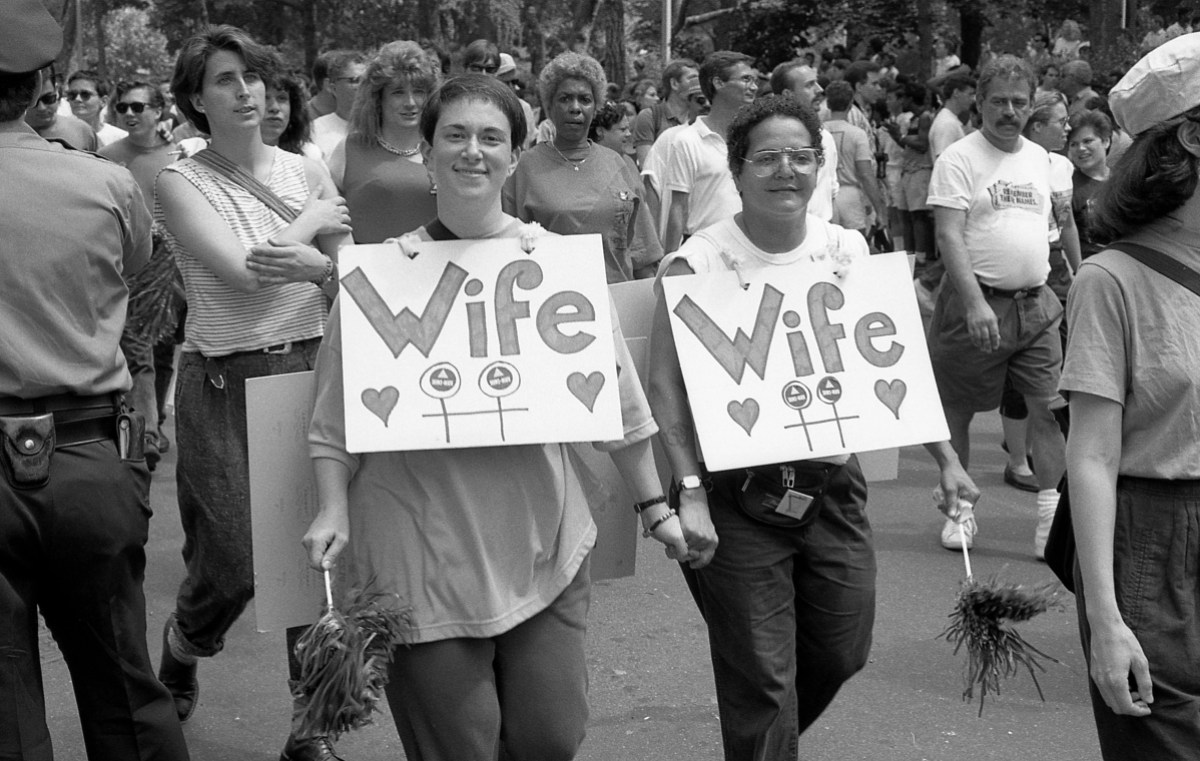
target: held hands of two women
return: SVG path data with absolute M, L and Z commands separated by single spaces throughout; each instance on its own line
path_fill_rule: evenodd
M 678 524 L 681 530 L 685 544 L 682 553 L 677 545 L 668 545 L 666 551 L 667 557 L 682 563 L 687 563 L 692 569 L 699 569 L 711 562 L 717 548 L 718 540 L 716 529 L 712 522 L 704 489 L 685 489 L 680 491 L 680 502 L 678 510 Z

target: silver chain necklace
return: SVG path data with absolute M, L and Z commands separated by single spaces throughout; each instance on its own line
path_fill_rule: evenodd
M 403 157 L 410 157 L 416 155 L 419 151 L 420 147 L 419 145 L 410 149 L 401 149 L 397 148 L 386 141 L 381 137 L 377 137 L 378 144 L 387 152 Z
M 576 172 L 580 171 L 580 167 L 590 158 L 591 150 L 593 143 L 589 138 L 587 141 L 587 155 L 579 159 L 573 159 L 569 158 L 559 150 L 552 139 L 549 143 L 553 150 Z

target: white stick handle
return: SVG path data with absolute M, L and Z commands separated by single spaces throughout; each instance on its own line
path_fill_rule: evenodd
M 966 534 L 964 523 L 961 522 L 957 524 L 967 579 L 970 580 L 973 578 L 972 569 L 969 556 L 967 535 Z
M 324 569 L 324 580 L 327 603 L 327 609 L 331 611 L 334 609 L 333 601 L 330 570 L 327 568 Z M 968 570 L 968 576 L 969 574 L 969 568 Z

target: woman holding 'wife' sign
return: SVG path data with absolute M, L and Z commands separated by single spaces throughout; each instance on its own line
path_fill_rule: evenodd
M 651 398 L 675 481 L 671 489 L 689 550 L 677 558 L 708 627 L 726 761 L 763 761 L 796 757 L 798 737 L 823 711 L 843 684 L 866 663 L 874 620 L 876 562 L 865 508 L 867 488 L 857 460 L 852 454 L 764 465 L 734 471 L 708 472 L 698 458 L 693 421 L 664 297 L 660 296 L 653 333 Z M 730 168 L 744 205 L 740 214 L 697 233 L 662 264 L 666 276 L 781 266 L 803 261 L 825 262 L 837 274 L 869 252 L 862 235 L 806 214 L 822 155 L 819 121 L 812 110 L 790 97 L 769 96 L 741 109 L 730 126 L 727 141 Z M 948 510 L 956 513 L 960 499 L 973 503 L 980 495 L 946 441 L 927 446 L 939 464 Z
M 408 758 L 426 761 L 492 761 L 499 747 L 508 758 L 572 759 L 582 741 L 587 714 L 584 639 L 590 590 L 588 558 L 597 532 L 567 444 L 547 444 L 353 454 L 346 452 L 341 320 L 335 304 L 317 360 L 317 399 L 309 436 L 321 509 L 304 539 L 313 567 L 329 568 L 348 545 L 348 574 L 360 584 L 373 579 L 377 590 L 397 593 L 411 610 L 410 647 L 397 647 L 389 672 L 388 702 Z M 521 106 L 508 86 L 486 75 L 468 74 L 449 81 L 427 98 L 420 121 L 426 165 L 437 185 L 437 220 L 415 231 L 420 241 L 519 237 L 524 224 L 501 210 L 501 189 L 514 168 L 527 128 Z M 677 553 L 685 552 L 679 522 L 666 503 L 651 456 L 650 437 L 657 431 L 615 318 L 613 322 L 624 438 L 595 446 L 608 451 L 635 494 L 645 529 Z

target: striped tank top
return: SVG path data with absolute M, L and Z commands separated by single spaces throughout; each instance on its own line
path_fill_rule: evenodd
M 327 311 L 325 297 L 318 287 L 310 283 L 291 283 L 269 286 L 254 293 L 239 292 L 225 283 L 178 242 L 165 225 L 161 205 L 155 200 L 155 218 L 166 232 L 165 236 L 175 255 L 185 285 L 188 307 L 183 350 L 214 357 L 323 336 Z M 198 188 L 229 226 L 247 251 L 288 227 L 287 223 L 244 189 L 189 158 L 170 165 L 162 171 L 176 171 Z M 271 175 L 266 185 L 295 210 L 303 207 L 309 195 L 302 157 L 276 148 Z

